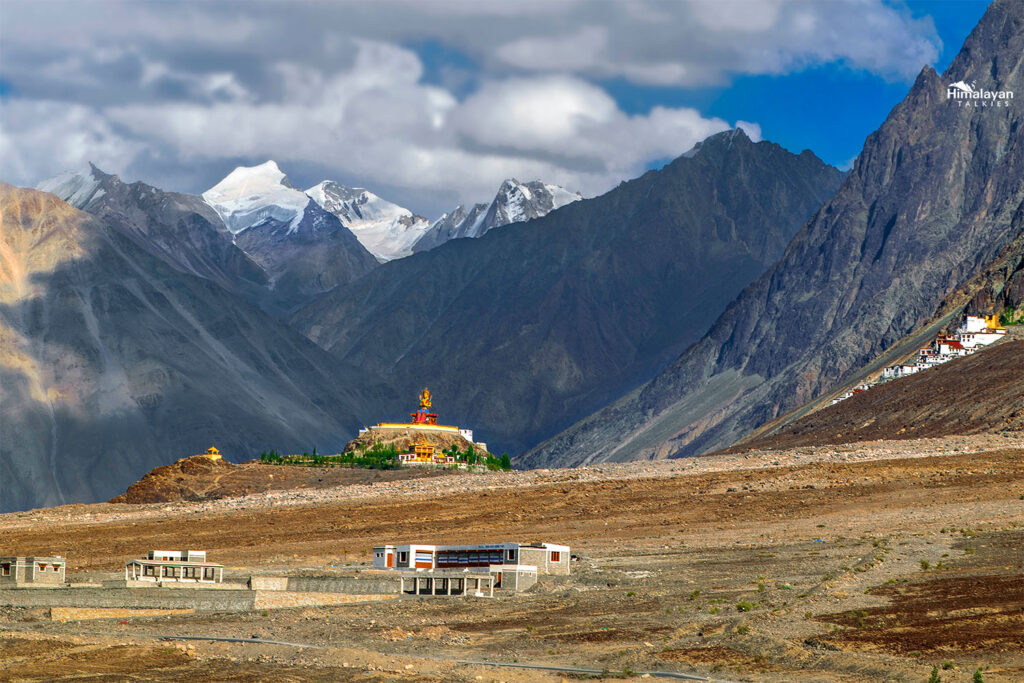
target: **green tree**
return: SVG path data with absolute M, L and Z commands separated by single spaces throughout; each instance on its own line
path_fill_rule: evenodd
M 500 465 L 501 469 L 506 471 L 511 470 L 511 465 L 510 456 L 506 453 L 502 453 L 500 460 Z

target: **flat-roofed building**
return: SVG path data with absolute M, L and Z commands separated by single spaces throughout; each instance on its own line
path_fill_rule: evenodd
M 465 570 L 479 570 L 484 568 L 492 572 L 501 572 L 504 568 L 525 574 L 524 581 L 532 571 L 536 574 L 568 575 L 570 571 L 570 546 L 548 543 L 507 543 L 464 545 L 434 545 L 416 544 L 376 546 L 373 550 L 374 567 L 384 569 L 409 570 L 446 569 Z
M 174 551 L 168 550 L 150 550 L 146 558 L 130 560 L 125 564 L 125 579 L 128 583 L 135 581 L 161 583 L 185 583 L 206 584 L 221 583 L 223 579 L 223 565 L 206 561 L 206 552 L 195 550 Z
M 0 587 L 58 587 L 65 584 L 66 574 L 66 560 L 60 556 L 5 556 L 0 558 Z

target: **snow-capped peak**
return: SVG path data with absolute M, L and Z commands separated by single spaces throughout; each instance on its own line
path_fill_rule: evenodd
M 349 188 L 334 181 L 325 180 L 305 191 L 307 195 L 322 208 L 335 216 L 356 235 L 365 248 L 380 260 L 385 261 L 403 257 L 412 253 L 412 245 L 429 229 L 429 221 L 398 205 L 386 200 L 363 188 Z
M 534 181 L 523 183 L 514 178 L 504 180 L 489 211 L 489 221 L 491 227 L 529 220 L 543 216 L 553 210 L 582 198 L 579 193 L 572 193 L 559 186 L 547 184 L 540 181 Z
M 89 202 L 103 195 L 104 190 L 100 189 L 101 179 L 101 173 L 90 163 L 86 168 L 76 172 L 65 172 L 41 182 L 37 185 L 36 189 L 54 194 L 73 206 L 80 209 L 84 208 Z
M 492 228 L 541 217 L 552 211 L 582 198 L 581 194 L 571 192 L 559 186 L 536 181 L 524 183 L 514 178 L 504 180 L 490 204 L 477 204 L 468 212 L 463 205 L 443 215 L 432 224 L 429 230 L 412 249 L 416 252 L 429 250 L 452 239 L 480 237 Z
M 220 182 L 202 194 L 203 199 L 218 212 L 228 229 L 235 235 L 247 228 L 271 219 L 289 224 L 289 231 L 294 231 L 302 220 L 310 200 L 301 190 L 296 189 L 274 161 L 270 160 L 260 165 L 250 167 L 238 166 Z
M 703 149 L 709 145 L 725 143 L 728 147 L 732 146 L 733 142 L 737 137 L 749 140 L 749 137 L 746 132 L 742 127 L 737 126 L 736 128 L 726 130 L 709 136 L 703 140 L 697 142 L 687 151 L 680 156 L 687 158 L 693 158 Z

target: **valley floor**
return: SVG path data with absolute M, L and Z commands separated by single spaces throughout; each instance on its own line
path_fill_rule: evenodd
M 0 680 L 122 680 L 128 677 L 170 681 L 193 675 L 220 680 L 501 681 L 560 680 L 563 674 L 479 666 L 464 661 L 546 664 L 612 672 L 675 671 L 732 681 L 924 681 L 937 665 L 943 681 L 968 681 L 979 666 L 986 682 L 1024 680 L 1024 439 L 1017 434 L 799 448 L 677 461 L 427 479 L 263 494 L 195 503 L 72 506 L 0 516 L 3 545 L 21 554 L 59 552 L 68 556 L 69 574 L 93 578 L 154 547 L 200 547 L 235 573 L 334 572 L 368 560 L 370 546 L 387 541 L 440 543 L 514 540 L 568 543 L 580 557 L 568 578 L 548 577 L 531 592 L 489 600 L 403 600 L 387 603 L 232 614 L 208 614 L 57 623 L 41 611 L 7 608 L 0 610 Z M 306 645 L 157 640 L 168 635 L 257 638 Z

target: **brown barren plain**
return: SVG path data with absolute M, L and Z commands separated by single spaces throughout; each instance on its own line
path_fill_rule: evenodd
M 240 498 L 141 505 L 115 504 L 79 505 L 0 515 L 0 538 L 5 552 L 65 554 L 72 580 L 115 577 L 124 560 L 158 547 L 204 548 L 236 578 L 255 573 L 343 573 L 370 559 L 370 546 L 384 542 L 554 541 L 570 544 L 577 557 L 570 578 L 549 578 L 527 593 L 488 599 L 411 599 L 385 603 L 227 614 L 210 613 L 59 623 L 43 610 L 0 608 L 0 680 L 93 680 L 360 681 L 556 681 L 575 674 L 483 666 L 469 661 L 578 667 L 604 672 L 593 677 L 631 678 L 645 671 L 672 671 L 730 681 L 925 681 L 937 665 L 943 681 L 969 681 L 979 667 L 986 682 L 1024 680 L 1024 438 L 1009 434 L 758 451 L 688 460 L 391 481 L 260 493 Z M 301 645 L 159 640 L 164 636 L 255 637 Z

